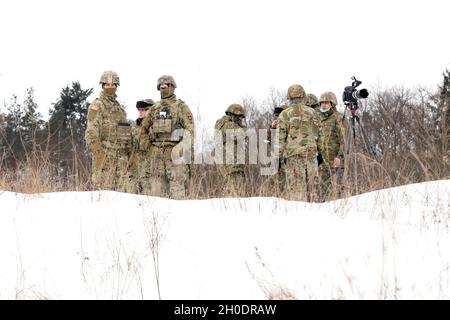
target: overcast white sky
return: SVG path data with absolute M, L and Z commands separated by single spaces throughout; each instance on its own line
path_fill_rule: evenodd
M 126 105 L 129 118 L 136 118 L 135 102 L 142 98 L 159 98 L 155 80 L 162 74 L 172 74 L 178 83 L 177 96 L 185 101 L 195 114 L 200 110 L 207 121 L 205 125 L 212 125 L 228 105 L 248 95 L 263 101 L 271 86 L 284 90 L 293 83 L 301 83 L 308 92 L 319 94 L 330 89 L 340 97 L 343 87 L 350 84 L 352 74 L 364 82 L 362 88 L 376 84 L 413 86 L 418 85 L 435 86 L 441 81 L 443 69 L 450 68 L 449 13 L 450 4 L 449 0 L 403 1 L 327 1 L 323 0 L 307 1 L 234 1 L 136 1 L 103 1 L 1 0 L 0 8 L 0 105 L 15 93 L 22 99 L 26 88 L 33 85 L 41 112 L 46 115 L 50 105 L 58 99 L 60 88 L 78 79 L 84 88 L 95 87 L 92 99 L 99 94 L 98 80 L 104 70 L 115 70 L 120 74 L 122 84 L 118 91 L 119 99 Z

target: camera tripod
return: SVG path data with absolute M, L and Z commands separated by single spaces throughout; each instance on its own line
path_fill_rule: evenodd
M 370 143 L 365 131 L 361 123 L 360 118 L 356 113 L 356 112 L 359 107 L 356 102 L 356 105 L 352 103 L 353 104 L 346 104 L 346 108 L 344 111 L 344 118 L 345 116 L 345 112 L 347 108 L 349 108 L 351 112 L 351 116 L 350 120 L 352 132 L 352 139 L 353 143 L 351 144 L 355 145 L 356 143 L 356 124 L 358 124 L 359 129 L 361 133 L 362 140 L 365 148 L 372 157 L 376 158 L 376 154 L 371 144 Z

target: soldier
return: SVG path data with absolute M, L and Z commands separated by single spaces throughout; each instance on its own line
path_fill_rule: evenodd
M 286 190 L 289 198 L 302 201 L 316 201 L 316 197 L 318 178 L 318 166 L 317 161 L 318 149 L 319 127 L 315 111 L 308 107 L 304 104 L 305 92 L 301 85 L 291 85 L 288 90 L 288 98 L 290 102 L 290 106 L 280 114 L 278 121 L 279 134 L 280 154 L 286 161 Z
M 348 125 L 343 115 L 336 110 L 337 99 L 334 93 L 330 92 L 325 92 L 320 97 L 320 123 L 321 133 L 319 141 L 319 146 L 321 157 L 323 160 L 319 167 L 321 198 L 322 201 L 331 196 L 334 191 L 336 196 L 339 196 L 342 190 L 342 181 L 344 170 L 344 161 L 345 139 L 348 129 Z
M 216 121 L 215 129 L 221 132 L 223 146 L 217 146 L 219 147 L 223 147 L 223 164 L 219 164 L 218 168 L 224 182 L 225 187 L 224 194 L 230 193 L 237 195 L 242 194 L 241 190 L 245 185 L 245 181 L 244 164 L 238 163 L 238 139 L 245 139 L 245 113 L 243 107 L 238 104 L 231 104 L 227 109 L 224 116 Z M 228 163 L 227 158 L 227 150 L 231 148 L 227 148 L 227 132 L 230 137 L 233 137 L 233 145 L 232 147 L 233 156 L 228 156 L 228 158 L 233 160 L 233 163 Z M 245 148 L 241 151 L 245 152 Z
M 120 83 L 117 73 L 113 71 L 104 71 L 99 82 L 103 88 L 99 98 L 95 99 L 88 108 L 88 115 L 87 128 L 85 134 L 85 139 L 92 153 L 92 180 L 93 186 L 97 189 L 104 189 L 122 191 L 126 191 L 128 183 L 128 177 L 127 170 L 129 154 L 131 150 L 131 129 L 130 125 L 127 121 L 125 109 L 116 101 L 116 91 Z
M 146 99 L 137 101 L 136 106 L 139 116 L 136 120 L 135 126 L 132 127 L 133 147 L 130 163 L 130 181 L 131 183 L 129 192 L 149 195 L 151 191 L 150 185 L 151 183 L 151 173 L 149 169 L 150 165 L 149 166 L 150 161 L 149 157 L 150 151 L 150 145 L 148 136 L 141 136 L 140 133 L 143 121 L 150 109 L 155 103 L 152 99 Z
M 193 145 L 194 137 L 194 126 L 192 114 L 189 108 L 183 101 L 178 99 L 174 93 L 177 86 L 173 77 L 168 75 L 162 75 L 157 82 L 157 88 L 160 92 L 161 100 L 152 107 L 143 122 L 141 132 L 145 140 L 148 137 L 150 145 L 150 171 L 152 174 L 152 180 L 150 194 L 156 196 L 169 196 L 175 199 L 180 199 L 186 197 L 190 176 L 190 169 L 188 164 L 184 163 L 180 164 L 174 163 L 173 159 L 180 150 L 191 150 Z M 177 135 L 178 129 L 184 129 L 185 133 L 183 137 Z
M 311 108 L 317 111 L 319 111 L 317 107 L 319 106 L 319 102 L 317 97 L 313 94 L 310 93 L 306 95 L 305 101 L 305 105 L 306 105 Z

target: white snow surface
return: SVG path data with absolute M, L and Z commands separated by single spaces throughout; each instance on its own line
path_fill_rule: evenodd
M 50 193 L 29 195 L 0 191 L 0 299 L 273 299 L 450 299 L 450 179 L 382 190 L 327 203 L 303 203 L 274 198 L 235 198 L 179 201 L 107 191 Z

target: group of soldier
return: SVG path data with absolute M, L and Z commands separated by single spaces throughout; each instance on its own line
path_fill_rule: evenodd
M 164 75 L 157 80 L 157 86 L 161 99 L 156 102 L 150 99 L 138 101 L 136 106 L 140 116 L 134 124 L 129 123 L 124 109 L 117 100 L 116 91 L 120 83 L 117 73 L 112 71 L 105 71 L 102 75 L 99 83 L 102 87 L 101 95 L 90 104 L 88 111 L 88 121 L 85 138 L 92 153 L 92 183 L 95 189 L 110 190 L 181 199 L 186 197 L 191 175 L 189 163 L 174 163 L 173 154 L 181 146 L 180 150 L 192 149 L 194 138 L 194 125 L 192 113 L 187 105 L 175 96 L 176 82 L 172 76 Z M 279 141 L 279 151 L 276 156 L 280 167 L 272 180 L 289 199 L 308 201 L 317 201 L 326 199 L 333 192 L 342 190 L 341 182 L 344 165 L 346 138 L 348 130 L 345 117 L 336 110 L 337 100 L 333 92 L 324 92 L 319 99 L 311 93 L 307 95 L 301 85 L 291 85 L 288 90 L 288 105 L 276 108 L 268 142 Z M 236 131 L 245 130 L 245 110 L 240 104 L 232 104 L 226 110 L 225 115 L 216 121 L 215 129 L 225 136 L 227 131 Z M 217 165 L 224 185 L 235 191 L 242 189 L 246 181 L 244 163 L 231 162 Z M 178 129 L 188 134 L 173 134 Z
M 336 110 L 337 102 L 336 94 L 327 91 L 321 95 L 319 100 L 314 94 L 306 94 L 304 88 L 300 85 L 296 84 L 289 87 L 287 93 L 289 102 L 287 106 L 275 107 L 274 116 L 267 134 L 268 138 L 267 142 L 271 144 L 278 142 L 277 163 L 278 170 L 276 174 L 272 176 L 271 187 L 283 193 L 290 199 L 304 201 L 321 201 L 339 196 L 343 190 L 344 156 L 347 149 L 349 129 L 346 118 Z M 233 104 L 226 110 L 226 115 L 216 122 L 215 129 L 223 132 L 223 143 L 226 144 L 225 135 L 225 130 L 245 130 L 245 113 L 243 107 L 237 104 Z M 244 185 L 245 177 L 244 165 L 236 162 L 235 164 L 226 164 L 219 167 L 228 187 L 234 187 L 234 193 Z

